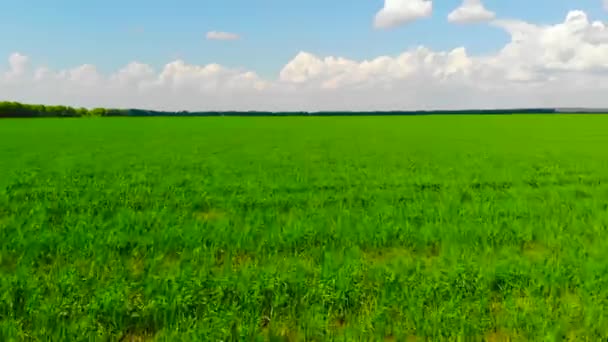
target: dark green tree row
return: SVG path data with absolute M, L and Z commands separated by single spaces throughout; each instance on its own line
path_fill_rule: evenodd
M 128 115 L 128 111 L 123 110 L 98 108 L 93 109 L 77 108 L 66 106 L 36 105 L 17 103 L 19 102 L 0 102 L 0 118 L 43 117 L 90 117 L 113 116 L 124 116 Z
M 176 112 L 144 110 L 138 109 L 114 109 L 98 108 L 92 109 L 68 107 L 69 106 L 55 106 L 24 104 L 16 102 L 0 102 L 0 118 L 21 118 L 44 117 L 98 117 L 121 116 L 143 117 L 158 116 L 382 116 L 405 115 L 423 115 L 442 114 L 447 115 L 470 114 L 476 114 L 480 115 L 485 114 L 553 114 L 558 112 L 554 109 L 527 109 L 473 110 L 431 111 L 392 111 L 358 112 L 341 111 L 331 112 L 260 112 L 252 111 L 246 112 L 224 111 L 193 112 L 181 111 Z

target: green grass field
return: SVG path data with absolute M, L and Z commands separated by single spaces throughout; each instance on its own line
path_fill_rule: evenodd
M 473 116 L 293 118 L 22 119 L 0 121 L 0 340 L 133 341 L 266 341 L 337 341 L 544 340 L 599 341 L 608 337 L 608 116 L 577 115 L 531 116 Z

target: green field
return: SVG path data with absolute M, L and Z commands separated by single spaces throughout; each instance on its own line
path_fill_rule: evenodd
M 492 116 L 229 118 L 171 118 L 29 119 L 0 121 L 0 340 L 133 341 L 256 341 L 340 341 L 541 340 L 599 341 L 608 339 L 608 116 L 578 115 Z

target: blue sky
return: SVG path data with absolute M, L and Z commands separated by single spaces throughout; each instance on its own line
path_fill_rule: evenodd
M 342 56 L 360 60 L 382 55 L 394 55 L 414 46 L 423 45 L 440 51 L 465 45 L 471 53 L 482 54 L 497 50 L 509 40 L 509 36 L 499 29 L 482 24 L 468 25 L 452 25 L 446 21 L 447 14 L 459 5 L 461 0 L 435 0 L 433 16 L 390 30 L 377 30 L 372 27 L 373 16 L 383 5 L 383 0 L 316 0 L 296 1 L 274 0 L 180 0 L 170 1 L 116 0 L 94 1 L 59 0 L 51 1 L 4 1 L 0 15 L 0 30 L 2 34 L 0 56 L 7 56 L 15 50 L 32 57 L 32 62 L 56 68 L 65 68 L 86 63 L 95 64 L 101 71 L 111 72 L 134 60 L 145 62 L 157 68 L 178 57 L 195 64 L 219 63 L 232 67 L 243 67 L 255 71 L 264 76 L 276 76 L 282 66 L 300 51 L 306 51 L 321 55 Z M 569 10 L 580 9 L 597 19 L 606 19 L 606 12 L 602 11 L 600 0 L 487 0 L 483 3 L 500 18 L 515 18 L 540 24 L 561 22 Z M 239 41 L 208 41 L 204 39 L 205 32 L 213 30 L 233 32 L 243 36 Z
M 0 54 L 6 62 L 0 62 L 0 100 L 96 107 L 131 107 L 178 110 L 372 110 L 540 107 L 608 107 L 608 0 L 231 0 L 117 1 L 36 0 L 24 1 L 10 0 L 3 3 L 0 13 Z M 235 40 L 207 39 L 210 33 L 221 38 L 239 37 Z

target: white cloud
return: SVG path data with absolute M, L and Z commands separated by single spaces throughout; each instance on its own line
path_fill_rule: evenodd
M 209 40 L 237 40 L 241 38 L 238 34 L 226 32 L 211 31 L 206 34 L 206 38 Z
M 183 60 L 177 60 L 166 65 L 153 85 L 163 89 L 169 89 L 175 91 L 191 90 L 193 89 L 202 92 L 215 92 L 224 90 L 253 89 L 263 87 L 263 82 L 254 72 L 226 68 L 218 64 L 211 64 L 202 66 L 186 64 Z
M 590 72 L 608 69 L 608 30 L 601 22 L 590 22 L 586 14 L 581 11 L 570 11 L 563 23 L 551 26 L 538 26 L 519 21 L 497 20 L 493 24 L 504 29 L 511 35 L 512 39 L 494 59 L 496 64 L 502 64 L 503 68 L 520 66 L 546 74 L 559 71 L 578 72 Z
M 102 74 L 92 64 L 56 71 L 39 67 L 29 74 L 28 57 L 15 53 L 9 58 L 7 76 L 0 80 L 0 94 L 1 98 L 33 103 L 61 103 L 78 106 L 132 107 L 177 110 L 361 110 L 465 108 L 560 107 L 608 107 L 608 28 L 599 21 L 591 21 L 583 11 L 571 11 L 562 23 L 542 26 L 515 20 L 494 20 L 491 24 L 506 31 L 512 39 L 494 54 L 472 55 L 463 47 L 445 51 L 435 51 L 425 47 L 414 48 L 393 56 L 381 56 L 363 61 L 342 57 L 320 56 L 302 51 L 281 68 L 276 79 L 265 79 L 250 70 L 230 68 L 218 64 L 196 65 L 178 59 L 157 70 L 146 64 L 134 62 L 111 74 Z
M 280 81 L 291 83 L 312 85 L 324 89 L 365 88 L 369 89 L 379 85 L 420 77 L 430 76 L 437 79 L 458 77 L 468 75 L 472 67 L 472 63 L 464 48 L 459 48 L 449 52 L 434 52 L 422 46 L 414 50 L 406 52 L 396 57 L 381 56 L 372 60 L 359 62 L 342 58 L 328 57 L 323 59 L 308 53 L 300 53 L 281 70 Z
M 454 23 L 470 23 L 483 22 L 491 20 L 495 18 L 495 13 L 486 9 L 480 0 L 463 0 L 461 6 L 457 8 L 448 15 L 448 21 Z
M 406 24 L 420 18 L 429 17 L 432 13 L 432 0 L 385 0 L 384 6 L 376 15 L 374 21 L 374 26 L 377 28 L 391 28 Z
M 62 76 L 66 77 L 70 82 L 84 86 L 93 86 L 97 85 L 100 81 L 102 77 L 98 72 L 95 66 L 90 64 L 87 64 L 71 69 L 66 72 Z
M 122 86 L 138 86 L 143 83 L 148 83 L 152 81 L 155 76 L 155 72 L 153 68 L 149 65 L 138 62 L 131 62 L 125 67 L 119 70 L 118 72 L 111 76 L 111 80 Z
M 10 55 L 8 60 L 9 64 L 9 69 L 4 75 L 6 80 L 14 80 L 24 75 L 27 71 L 29 64 L 29 58 L 26 56 L 19 53 L 14 53 Z

